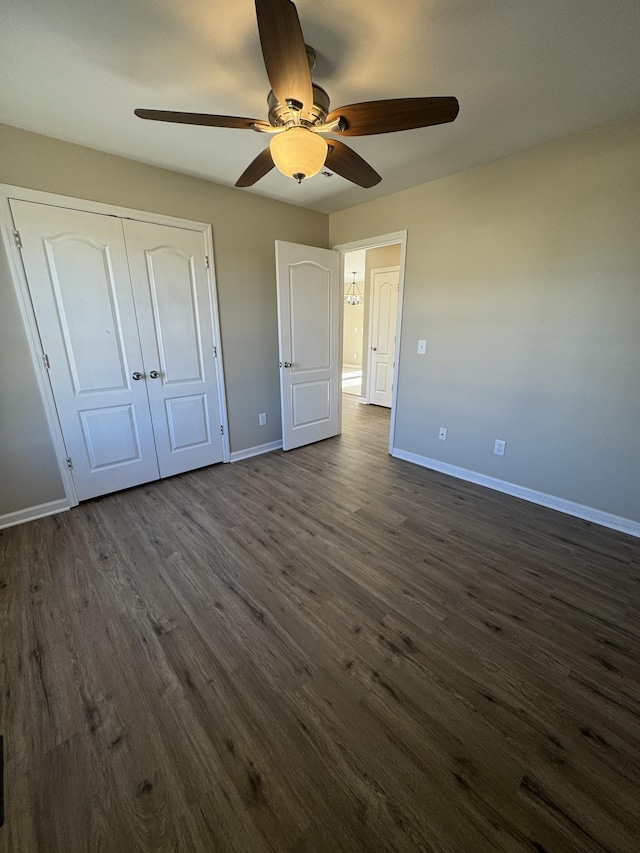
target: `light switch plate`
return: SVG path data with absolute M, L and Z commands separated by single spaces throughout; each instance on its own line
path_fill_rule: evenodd
M 417 354 L 425 354 L 426 352 L 426 340 L 419 340 L 418 343 L 417 350 Z

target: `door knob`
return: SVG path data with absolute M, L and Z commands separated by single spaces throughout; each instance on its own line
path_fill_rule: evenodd
M 290 362 L 286 361 L 284 363 L 284 367 L 287 368 L 292 368 L 293 366 L 294 365 Z
M 151 370 L 149 374 L 150 379 L 155 379 L 159 378 L 161 374 L 156 370 Z
M 136 381 L 137 381 L 141 380 L 144 376 L 144 374 L 138 371 L 137 371 L 132 374 L 132 379 Z
M 371 348 L 373 352 L 377 351 L 377 347 L 373 346 Z

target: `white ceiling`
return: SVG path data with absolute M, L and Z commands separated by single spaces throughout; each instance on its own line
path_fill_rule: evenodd
M 362 190 L 338 176 L 318 176 L 299 185 L 274 170 L 249 191 L 328 213 L 640 112 L 640 0 L 323 0 L 298 0 L 297 7 L 306 39 L 319 54 L 314 80 L 329 91 L 333 107 L 371 99 L 454 94 L 460 101 L 460 116 L 452 124 L 400 133 L 345 140 L 383 176 L 376 189 Z M 133 116 L 134 107 L 228 114 L 266 119 L 266 97 L 269 87 L 262 63 L 253 0 L 2 0 L 0 14 L 0 121 L 12 125 L 200 177 L 230 186 L 265 145 L 265 137 L 249 131 L 185 126 L 144 121 Z

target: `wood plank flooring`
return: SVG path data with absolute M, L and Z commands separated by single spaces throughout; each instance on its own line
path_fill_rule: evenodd
M 630 853 L 640 850 L 640 543 L 636 540 L 388 457 L 388 412 L 345 398 L 345 434 L 306 448 L 209 468 L 85 503 L 72 511 L 0 532 L 0 728 L 5 750 L 5 822 L 0 831 L 2 853 L 135 853 L 139 851 L 292 851 L 360 851 Z

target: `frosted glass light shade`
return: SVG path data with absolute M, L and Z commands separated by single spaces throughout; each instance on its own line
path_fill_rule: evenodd
M 295 126 L 283 132 L 273 136 L 270 143 L 270 151 L 275 165 L 284 175 L 300 180 L 314 176 L 320 171 L 324 164 L 327 156 L 327 144 L 324 138 L 306 128 L 299 126 Z

